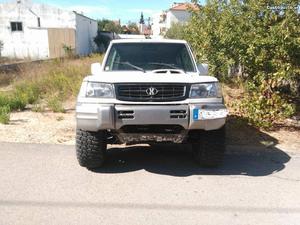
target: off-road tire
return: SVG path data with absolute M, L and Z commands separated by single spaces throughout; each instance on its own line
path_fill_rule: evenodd
M 198 163 L 203 167 L 217 167 L 221 165 L 222 164 L 225 151 L 226 147 L 226 131 L 225 126 L 221 128 L 221 129 L 209 131 L 199 131 L 198 140 L 193 142 L 192 146 L 195 158 L 197 162 Z
M 106 140 L 106 132 L 104 131 L 92 132 L 80 130 L 76 130 L 76 154 L 79 164 L 84 167 L 91 169 L 94 168 L 98 168 L 102 166 L 105 160 L 106 151 L 107 147 Z

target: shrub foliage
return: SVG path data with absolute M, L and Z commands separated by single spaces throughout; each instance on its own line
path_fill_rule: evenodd
M 268 127 L 275 121 L 291 116 L 296 111 L 292 99 L 299 98 L 300 62 L 300 19 L 299 15 L 300 9 L 298 1 L 288 0 L 275 0 L 271 1 L 259 0 L 249 0 L 245 1 L 235 0 L 230 1 L 222 0 L 208 0 L 206 6 L 199 6 L 199 10 L 194 10 L 188 25 L 175 36 L 180 38 L 184 33 L 184 38 L 192 45 L 195 54 L 198 61 L 205 61 L 209 63 L 211 73 L 224 81 L 230 81 L 236 78 L 228 75 L 229 68 L 240 68 L 240 74 L 244 80 L 247 93 L 239 105 L 240 112 L 251 122 L 256 125 L 264 127 Z M 198 0 L 193 2 L 198 5 Z

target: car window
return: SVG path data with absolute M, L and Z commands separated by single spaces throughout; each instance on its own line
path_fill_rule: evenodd
M 194 72 L 196 71 L 190 55 L 187 48 L 185 44 L 175 43 L 115 43 L 110 50 L 105 66 L 106 71 L 138 70 L 139 69 L 149 71 L 159 69 L 179 69 L 190 72 Z

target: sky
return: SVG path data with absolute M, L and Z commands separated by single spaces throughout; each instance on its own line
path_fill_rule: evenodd
M 32 0 L 32 2 L 49 4 L 64 9 L 70 10 L 74 10 L 85 15 L 94 19 L 100 19 L 104 18 L 114 20 L 120 19 L 122 24 L 127 24 L 129 21 L 134 22 L 138 22 L 142 11 L 143 12 L 145 20 L 149 17 L 156 13 L 158 13 L 163 10 L 169 9 L 173 2 L 183 2 L 187 0 L 178 0 L 75 0 L 71 1 L 63 0 Z M 0 0 L 0 2 L 6 2 L 11 0 Z

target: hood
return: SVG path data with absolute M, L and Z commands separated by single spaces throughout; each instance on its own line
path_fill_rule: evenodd
M 195 83 L 210 82 L 214 82 L 219 81 L 215 77 L 209 76 L 201 76 L 196 73 L 155 73 L 150 71 L 145 73 L 140 71 L 115 71 L 105 72 L 107 71 L 97 74 L 99 75 L 88 76 L 83 80 L 88 81 L 94 82 L 115 83 Z

